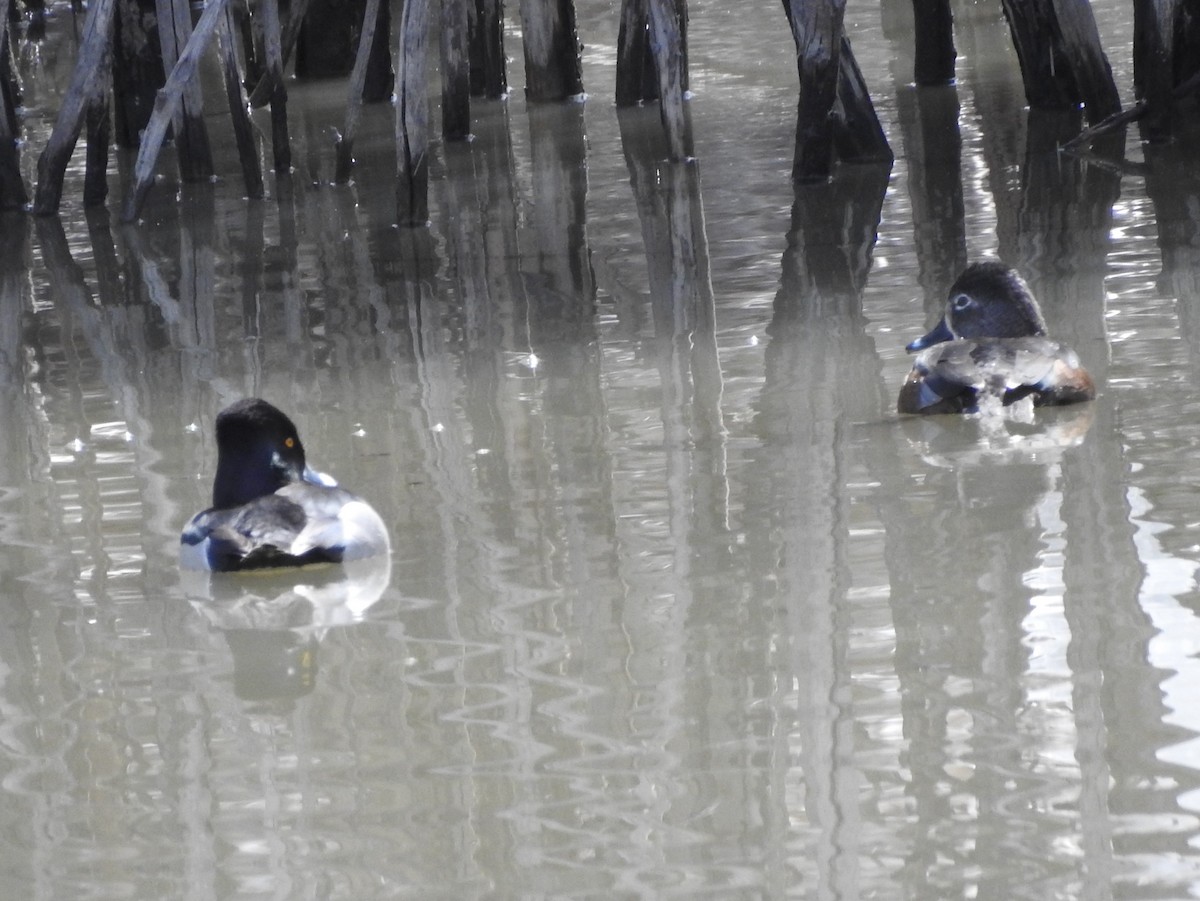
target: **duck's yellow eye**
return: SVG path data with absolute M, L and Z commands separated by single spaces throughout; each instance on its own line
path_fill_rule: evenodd
M 292 449 L 295 445 L 295 439 L 291 437 L 287 437 L 284 442 L 285 448 Z

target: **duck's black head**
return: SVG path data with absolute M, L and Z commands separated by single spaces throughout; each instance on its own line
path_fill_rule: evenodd
M 944 316 L 930 332 L 909 344 L 906 349 L 912 352 L 946 341 L 956 339 L 1012 338 L 1042 336 L 1046 334 L 1045 322 L 1038 304 L 1025 281 L 1016 270 L 999 261 L 986 261 L 972 264 L 966 268 L 950 288 Z
M 272 493 L 287 484 L 302 480 L 306 467 L 305 452 L 294 424 L 285 414 L 266 401 L 254 397 L 237 401 L 219 413 L 216 422 L 218 461 L 213 490 L 213 507 L 220 509 L 235 507 Z

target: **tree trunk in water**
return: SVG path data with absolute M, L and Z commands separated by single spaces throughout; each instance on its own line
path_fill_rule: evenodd
M 617 49 L 615 97 L 617 107 L 631 106 L 658 98 L 658 80 L 656 75 L 654 59 L 650 46 L 647 0 L 623 0 Z
M 953 23 L 949 0 L 913 0 L 915 19 L 915 63 L 914 76 L 916 84 L 921 86 L 950 84 L 954 80 L 956 52 L 953 39 Z
M 470 136 L 470 65 L 468 51 L 468 23 L 467 0 L 441 0 L 442 13 L 441 28 L 442 98 L 442 133 L 445 140 L 463 140 Z
M 559 101 L 581 94 L 583 90 L 580 59 L 573 0 L 521 0 L 520 4 L 524 41 L 527 98 L 531 101 Z
M 692 134 L 684 103 L 684 94 L 686 82 L 686 60 L 683 48 L 684 39 L 682 23 L 687 11 L 680 9 L 685 0 L 678 7 L 674 0 L 649 0 L 649 12 L 651 39 L 657 72 L 661 119 L 668 143 L 671 160 L 679 161 L 689 158 L 693 152 Z
M 137 147 L 141 131 L 146 127 L 154 105 L 155 93 L 166 81 L 158 32 L 154 0 L 123 0 L 117 5 L 113 55 L 114 131 L 116 145 L 127 149 Z
M 396 109 L 397 177 L 397 221 L 400 226 L 423 227 L 428 223 L 428 114 L 427 95 L 428 83 L 425 53 L 429 27 L 429 0 L 405 0 L 403 11 L 397 59 Z
M 181 176 L 185 182 L 195 182 L 210 178 L 214 171 L 211 149 L 203 116 L 202 94 L 198 80 L 185 86 L 183 101 L 174 118 L 173 129 Z M 162 54 L 164 71 L 171 71 L 192 32 L 191 12 L 188 0 L 157 0 L 158 31 Z
M 833 135 L 845 0 L 785 0 L 797 48 L 800 83 L 795 155 L 792 176 L 795 181 L 819 181 L 831 177 L 834 161 Z
M 500 99 L 507 91 L 507 87 L 503 35 L 503 0 L 473 0 L 469 24 L 470 57 L 471 63 L 471 93 L 475 96 L 482 96 L 492 99 Z
M 63 176 L 82 127 L 88 104 L 94 93 L 93 86 L 102 82 L 100 73 L 107 71 L 105 63 L 108 52 L 115 0 L 98 0 L 89 9 L 85 20 L 78 58 L 70 83 L 51 134 L 37 164 L 38 178 L 33 210 L 36 215 L 48 215 L 57 212 L 61 199 Z

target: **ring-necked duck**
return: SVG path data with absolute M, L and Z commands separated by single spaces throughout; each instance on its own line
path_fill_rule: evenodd
M 219 413 L 215 422 L 218 456 L 211 508 L 195 515 L 182 532 L 180 562 L 184 568 L 225 572 L 356 560 L 391 551 L 386 525 L 370 504 L 338 486 L 331 478 L 310 468 L 295 426 L 285 414 L 262 399 L 239 400 Z
M 987 261 L 969 265 L 950 288 L 944 316 L 930 332 L 906 346 L 909 352 L 921 351 L 899 394 L 898 410 L 902 414 L 977 413 L 981 401 L 989 397 L 1004 407 L 1030 396 L 1035 406 L 1063 405 L 1090 400 L 1095 397 L 1095 385 L 1072 348 L 1047 337 L 1043 315 L 1027 284 L 1017 272 L 1001 262 Z

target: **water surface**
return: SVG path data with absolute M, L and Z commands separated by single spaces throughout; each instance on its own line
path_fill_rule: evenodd
M 887 32 L 870 3 L 851 7 L 847 22 L 897 159 L 894 167 L 845 169 L 833 184 L 794 189 L 789 180 L 796 96 L 793 50 L 779 7 L 691 2 L 694 163 L 663 162 L 655 108 L 617 113 L 610 103 L 616 16 L 611 4 L 580 4 L 587 102 L 530 109 L 517 88 L 507 102 L 476 105 L 473 142 L 436 148 L 428 231 L 393 229 L 389 107 L 365 110 L 353 185 L 334 187 L 332 135 L 345 114 L 342 84 L 290 85 L 296 168 L 259 203 L 244 201 L 232 149 L 219 143 L 217 184 L 179 187 L 168 169 L 135 226 L 66 202 L 61 219 L 4 218 L 0 230 L 0 882 L 8 898 L 807 897 L 1180 898 L 1200 893 L 1198 491 L 1197 169 L 1182 147 L 1144 148 L 1133 130 L 1085 161 L 1053 150 L 1080 125 L 1072 116 L 1028 115 L 997 3 L 959 10 L 959 85 L 915 92 L 903 33 Z M 314 463 L 372 501 L 390 525 L 395 554 L 378 568 L 232 580 L 185 577 L 175 565 L 179 528 L 210 499 L 216 411 L 248 393 L 266 396 L 294 416 Z M 1042 299 L 1052 332 L 1074 345 L 1102 388 L 1096 403 L 1024 418 L 899 419 L 893 412 L 911 338 L 925 331 L 958 267 L 987 255 L 1017 264 Z M 48 74 L 70 59 L 64 37 L 26 48 L 22 64 L 43 74 L 28 100 L 29 171 L 57 104 Z M 1122 91 L 1131 84 L 1124 6 L 1095 4 Z

